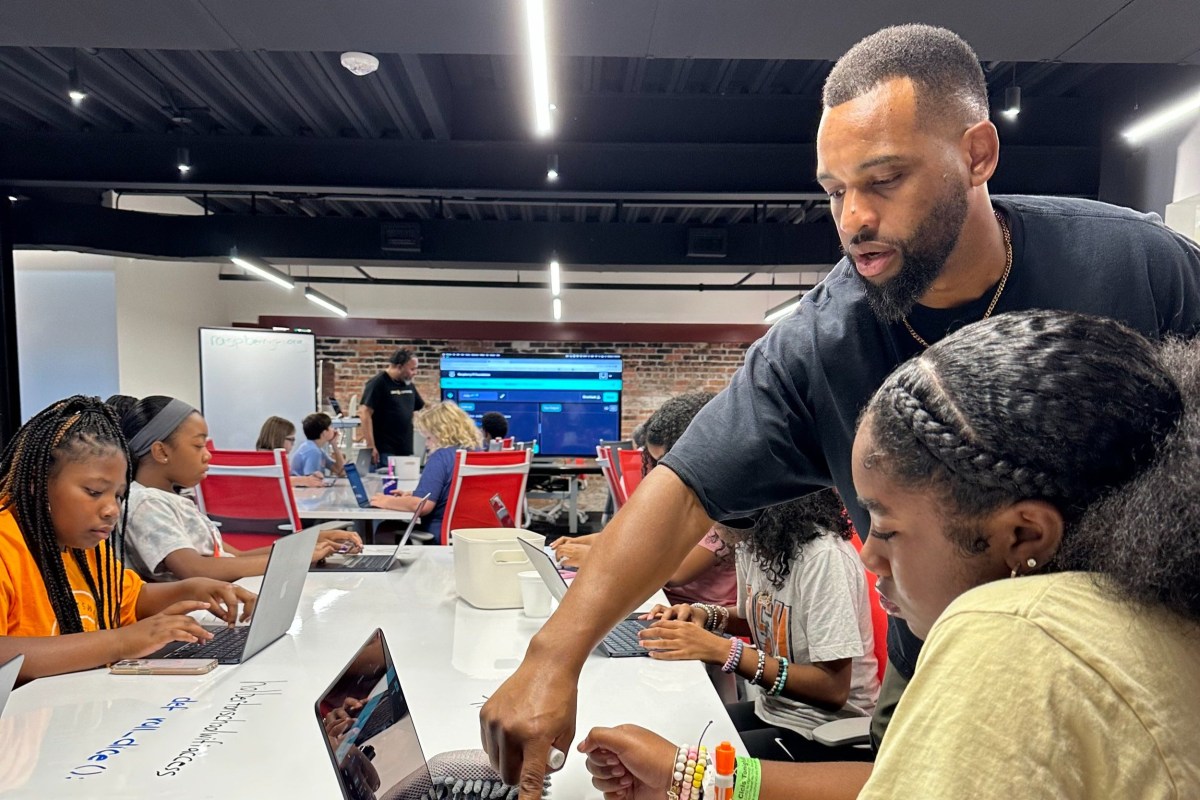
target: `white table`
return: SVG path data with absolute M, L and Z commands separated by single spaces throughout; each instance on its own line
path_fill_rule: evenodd
M 14 691 L 0 721 L 0 797 L 45 798 L 335 798 L 341 796 L 312 704 L 376 626 L 384 629 L 426 756 L 449 750 L 479 747 L 478 706 L 519 664 L 529 639 L 543 621 L 525 618 L 519 610 L 485 611 L 472 608 L 454 594 L 452 548 L 426 547 L 413 565 L 388 573 L 309 574 L 297 617 L 289 633 L 241 666 L 222 666 L 204 676 L 113 676 L 103 670 L 40 679 Z M 645 658 L 611 659 L 592 654 L 581 676 L 577 739 L 595 725 L 642 724 L 677 742 L 694 742 L 707 721 L 715 720 L 704 742 L 714 744 L 725 738 L 742 746 L 699 662 L 657 662 Z M 553 777 L 553 797 L 575 800 L 597 799 L 579 754 L 572 751 L 564 769 Z M 216 740 L 193 755 L 185 753 L 206 727 L 226 717 Z M 97 763 L 87 758 L 108 748 L 116 753 Z M 181 763 L 180 754 L 192 755 L 172 776 L 166 766 Z M 258 578 L 242 581 L 253 588 Z
M 407 522 L 412 518 L 411 512 L 391 510 L 372 507 L 363 509 L 359 506 L 346 479 L 340 478 L 332 486 L 320 488 L 294 487 L 293 491 L 301 521 L 342 519 L 363 523 L 364 541 L 373 541 L 375 523 L 382 520 L 395 520 Z M 363 476 L 364 486 L 370 496 L 380 492 L 383 476 L 370 474 Z M 400 490 L 413 491 L 417 484 L 415 480 L 401 480 L 396 482 Z

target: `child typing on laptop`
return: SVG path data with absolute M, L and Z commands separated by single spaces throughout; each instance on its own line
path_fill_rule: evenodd
M 121 552 L 124 530 L 123 499 L 132 477 L 125 441 L 113 411 L 95 398 L 77 396 L 56 403 L 34 416 L 14 435 L 0 459 L 0 663 L 20 653 L 26 657 L 20 673 L 23 680 L 96 667 L 123 659 L 144 657 L 171 641 L 204 641 L 212 636 L 187 614 L 205 609 L 231 624 L 250 616 L 256 595 L 227 582 L 202 577 L 161 585 L 144 584 L 133 571 L 124 569 L 116 554 Z
M 139 401 L 121 420 L 135 467 L 135 480 L 130 487 L 128 503 L 127 559 L 144 579 L 156 581 L 203 576 L 229 581 L 265 573 L 270 548 L 240 552 L 224 543 L 216 526 L 187 498 L 178 494 L 178 489 L 193 488 L 204 478 L 211 455 L 207 447 L 208 428 L 201 414 L 183 401 L 163 396 L 149 396 Z M 335 552 L 358 552 L 362 541 L 350 530 L 322 530 L 311 559 L 315 563 Z

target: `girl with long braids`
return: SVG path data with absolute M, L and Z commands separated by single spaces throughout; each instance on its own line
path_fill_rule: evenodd
M 96 398 L 77 396 L 51 404 L 19 429 L 0 456 L 0 661 L 24 654 L 21 680 L 91 668 L 124 659 L 144 657 L 172 641 L 195 642 L 212 638 L 188 613 L 205 609 L 230 624 L 250 616 L 257 596 L 230 583 L 200 578 L 168 585 L 145 585 L 132 571 L 123 569 L 124 495 L 132 478 L 125 441 L 113 410 Z
M 270 547 L 239 551 L 224 542 L 216 525 L 189 498 L 179 495 L 178 490 L 196 487 L 205 476 L 210 458 L 207 424 L 199 411 L 179 399 L 163 396 L 149 396 L 138 401 L 122 418 L 121 424 L 129 443 L 135 477 L 129 489 L 127 534 L 129 564 L 146 580 L 161 581 L 200 576 L 229 581 L 265 573 Z M 311 559 L 314 564 L 336 552 L 360 552 L 363 542 L 353 531 L 327 529 L 320 534 Z
M 668 660 L 699 660 L 759 682 L 750 685 L 752 700 L 728 705 L 727 710 L 751 757 L 799 761 L 858 760 L 871 754 L 851 747 L 836 751 L 812 741 L 812 730 L 821 724 L 848 717 L 870 717 L 878 696 L 879 684 L 868 590 L 864 570 L 850 539 L 854 534 L 841 502 L 831 488 L 763 511 L 752 529 L 733 529 L 717 524 L 716 531 L 724 542 L 735 549 L 738 592 L 737 604 L 722 608 L 704 604 L 657 606 L 643 618 L 661 620 L 640 632 L 640 639 L 652 658 Z M 720 634 L 751 635 L 754 650 Z
M 827 798 L 1055 798 L 1061 800 L 1184 800 L 1200 787 L 1200 690 L 1200 398 L 1200 340 L 1156 345 L 1115 321 L 1065 312 L 1029 311 L 997 316 L 961 329 L 899 367 L 875 393 L 861 417 L 851 456 L 855 490 L 872 517 L 861 559 L 877 576 L 883 605 L 926 641 L 919 662 L 872 766 L 847 762 L 820 764 L 746 763 L 747 782 L 761 765 L 760 800 Z M 639 727 L 595 728 L 582 744 L 595 785 L 610 798 L 660 798 L 671 784 L 676 746 Z

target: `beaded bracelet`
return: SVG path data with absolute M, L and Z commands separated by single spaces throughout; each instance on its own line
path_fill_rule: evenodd
M 667 794 L 668 800 L 680 800 L 684 777 L 684 772 L 686 765 L 688 748 L 686 744 L 677 750 L 672 777 L 672 782 Z
M 682 773 L 682 779 L 678 800 L 690 800 L 694 795 L 698 800 L 702 795 L 702 784 L 707 762 L 707 749 L 704 745 L 697 748 L 688 747 L 685 764 Z M 677 769 L 676 774 L 680 774 Z
M 710 626 L 713 620 L 714 615 L 710 605 L 702 603 L 691 603 L 693 609 L 699 609 L 704 611 L 706 615 L 703 627 L 706 630 L 711 630 Z
M 773 685 L 767 694 L 770 696 L 777 696 L 781 694 L 786 683 L 788 671 L 788 658 L 780 656 L 778 658 L 779 671 L 776 679 Z
M 759 795 L 761 783 L 761 762 L 757 759 L 745 757 L 739 757 L 736 761 L 734 792 L 734 800 L 759 800 Z
M 740 662 L 744 647 L 743 641 L 739 638 L 734 637 L 731 642 L 730 654 L 720 670 L 725 673 L 731 673 L 735 671 Z
M 719 604 L 715 609 L 718 615 L 718 621 L 714 626 L 713 631 L 717 633 L 724 633 L 727 626 L 729 615 L 728 607 Z
M 755 685 L 760 685 L 763 675 L 765 669 L 766 657 L 765 651 L 759 649 L 757 667 L 754 675 L 750 682 Z

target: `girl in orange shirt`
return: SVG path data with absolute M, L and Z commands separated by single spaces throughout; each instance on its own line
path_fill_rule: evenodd
M 237 621 L 240 605 L 243 620 L 250 618 L 256 595 L 224 581 L 200 578 L 165 584 L 144 584 L 133 572 L 122 568 L 125 494 L 132 478 L 126 443 L 114 412 L 96 398 L 76 396 L 51 405 L 21 427 L 0 456 L 0 662 L 23 653 L 22 680 L 96 667 L 123 659 L 145 657 L 171 641 L 195 642 L 212 638 L 188 613 L 205 609 L 232 625 Z

